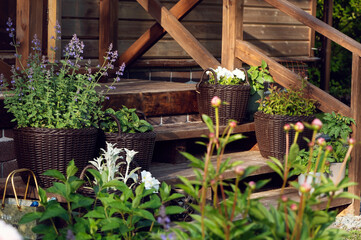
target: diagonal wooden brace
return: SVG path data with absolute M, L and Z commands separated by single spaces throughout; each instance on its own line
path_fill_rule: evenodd
M 215 68 L 220 65 L 220 64 L 207 49 L 203 47 L 195 37 L 186 29 L 168 9 L 161 5 L 158 0 L 137 0 L 138 3 L 165 29 L 184 50 L 204 69 L 211 67 Z

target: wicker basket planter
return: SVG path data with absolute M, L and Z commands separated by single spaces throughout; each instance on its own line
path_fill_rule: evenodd
M 262 112 L 256 112 L 254 115 L 254 119 L 256 136 L 260 152 L 263 157 L 267 157 L 272 156 L 282 161 L 285 154 L 286 148 L 286 140 L 285 133 L 283 128 L 286 123 L 306 122 L 310 122 L 316 117 L 312 116 L 288 116 L 274 115 L 266 114 Z M 299 144 L 300 149 L 307 148 L 307 142 L 303 138 L 305 137 L 311 139 L 312 135 L 312 131 L 306 128 L 303 132 L 299 135 L 297 143 Z M 290 142 L 292 142 L 294 137 L 294 131 L 290 131 Z
M 215 110 L 211 105 L 211 101 L 214 96 L 218 96 L 221 100 L 230 103 L 227 105 L 222 105 L 219 109 L 219 121 L 220 125 L 228 125 L 228 120 L 233 119 L 240 123 L 244 122 L 246 118 L 247 107 L 251 88 L 248 83 L 248 78 L 247 73 L 245 69 L 240 69 L 245 72 L 246 80 L 247 84 L 241 85 L 229 85 L 211 84 L 202 80 L 205 76 L 207 71 L 211 71 L 214 76 L 217 83 L 217 76 L 215 72 L 211 69 L 206 69 L 203 73 L 200 80 L 197 84 L 196 88 L 198 93 L 197 96 L 198 108 L 200 115 L 205 114 L 211 117 L 214 123 L 215 121 Z
M 126 148 L 132 150 L 139 152 L 134 156 L 133 162 L 134 160 L 142 169 L 148 171 L 150 166 L 153 154 L 155 143 L 156 134 L 154 131 L 141 133 L 125 133 L 121 132 L 121 128 L 120 123 L 117 118 L 113 115 L 109 114 L 116 122 L 118 127 L 118 133 L 102 133 L 101 139 L 100 141 L 103 148 L 105 147 L 105 141 L 114 144 L 119 148 Z M 122 155 L 125 157 L 125 154 Z
M 17 160 L 19 168 L 26 168 L 32 170 L 36 175 L 39 181 L 39 185 L 46 188 L 51 186 L 55 179 L 53 178 L 41 175 L 45 171 L 51 169 L 56 169 L 65 174 L 68 163 L 73 159 L 74 159 L 76 166 L 80 169 L 84 168 L 95 155 L 96 149 L 96 142 L 98 131 L 96 128 L 77 129 L 60 129 L 34 128 L 29 127 L 25 128 L 14 128 L 14 140 Z

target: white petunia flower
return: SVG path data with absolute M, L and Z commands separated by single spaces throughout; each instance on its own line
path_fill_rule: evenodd
M 241 70 L 237 68 L 236 69 L 232 71 L 233 75 L 237 78 L 240 79 L 245 80 L 245 75 L 244 71 Z
M 19 233 L 16 228 L 13 227 L 13 226 L 6 223 L 2 220 L 0 218 L 0 240 L 22 240 L 23 238 Z
M 145 189 L 149 190 L 150 189 L 155 189 L 154 193 L 155 192 L 158 192 L 160 183 L 156 178 L 152 177 L 151 173 L 147 171 L 143 170 L 141 173 L 142 179 L 142 183 L 146 184 L 145 185 Z

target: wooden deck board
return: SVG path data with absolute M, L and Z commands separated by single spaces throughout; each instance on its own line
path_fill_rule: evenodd
M 151 163 L 150 171 L 154 177 L 160 181 L 164 181 L 168 183 L 173 185 L 181 182 L 177 176 L 182 176 L 191 179 L 195 179 L 195 175 L 193 171 L 189 166 L 190 162 L 185 162 L 183 163 L 174 164 L 166 163 Z M 245 152 L 241 152 L 226 154 L 224 155 L 224 159 L 231 158 L 231 163 L 237 161 L 243 161 L 243 167 L 253 166 L 257 166 L 260 168 L 251 175 L 258 175 L 273 172 L 273 171 L 266 163 L 268 159 L 262 157 L 259 151 L 247 151 Z M 223 174 L 225 179 L 235 178 L 235 174 L 233 170 L 228 170 Z M 216 158 L 212 156 L 212 162 L 215 166 L 216 162 Z
M 114 84 L 116 88 L 108 92 L 105 85 L 109 85 L 111 83 L 103 83 L 97 91 L 105 91 L 110 98 L 103 103 L 105 108 L 112 107 L 110 108 L 119 109 L 124 105 L 130 108 L 136 108 L 144 112 L 148 116 L 158 116 L 194 113 L 198 112 L 197 100 L 195 88 L 195 84 L 191 84 L 171 82 L 156 81 L 133 79 L 126 79 Z
M 196 138 L 202 135 L 208 135 L 209 131 L 205 123 L 201 122 L 191 122 L 187 123 L 183 123 L 169 124 L 164 125 L 154 126 L 154 129 L 157 134 L 156 141 L 164 141 L 182 139 Z M 256 131 L 255 130 L 253 121 L 249 123 L 242 124 L 236 126 L 233 133 L 240 133 Z M 221 127 L 220 132 L 222 133 L 225 127 Z

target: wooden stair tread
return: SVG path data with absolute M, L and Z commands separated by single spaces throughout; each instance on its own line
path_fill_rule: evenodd
M 275 190 L 264 191 L 255 193 L 251 195 L 251 199 L 259 198 L 261 203 L 266 207 L 268 208 L 271 206 L 277 206 L 280 195 L 281 189 L 273 189 Z M 298 191 L 298 190 L 292 187 L 287 187 L 284 192 L 283 195 L 287 197 L 289 199 L 294 201 L 299 202 L 300 198 Z M 331 200 L 330 208 L 333 208 L 346 205 L 351 204 L 352 200 L 347 198 L 339 198 L 332 201 Z M 320 199 L 320 203 L 312 207 L 315 209 L 319 210 L 324 209 L 326 208 L 328 199 L 325 197 Z
M 156 141 L 162 141 L 182 139 L 197 138 L 204 134 L 207 135 L 210 133 L 205 123 L 201 122 L 189 122 L 187 123 L 181 123 L 169 124 L 154 126 L 154 129 L 157 134 Z M 250 132 L 255 131 L 254 122 L 246 123 L 245 124 L 237 125 L 232 133 L 239 133 Z M 222 133 L 225 127 L 220 127 L 220 132 Z
M 109 85 L 111 83 L 102 83 L 101 86 L 96 90 L 106 92 L 109 97 L 103 104 L 106 108 L 111 107 L 118 110 L 123 104 L 129 108 L 136 108 L 144 112 L 148 116 L 161 116 L 194 113 L 198 112 L 197 100 L 195 88 L 196 89 L 195 84 L 191 84 L 172 82 L 131 79 L 123 79 L 119 82 L 114 84 L 116 88 L 107 92 L 107 89 L 105 85 Z
M 189 167 L 190 162 L 184 162 L 176 164 L 166 163 L 159 163 L 153 162 L 150 167 L 150 171 L 154 177 L 160 181 L 164 181 L 169 184 L 173 185 L 181 182 L 177 176 L 182 176 L 191 179 L 195 179 L 195 174 L 190 166 Z M 251 175 L 258 175 L 273 172 L 273 171 L 267 164 L 268 159 L 262 157 L 259 151 L 247 151 L 243 152 L 238 152 L 234 153 L 224 154 L 224 159 L 231 158 L 230 163 L 237 161 L 243 161 L 242 166 L 246 167 L 251 166 L 256 166 L 260 167 Z M 233 169 L 229 169 L 223 174 L 225 179 L 235 178 L 236 176 Z M 212 163 L 216 166 L 216 159 L 214 155 L 212 158 Z

